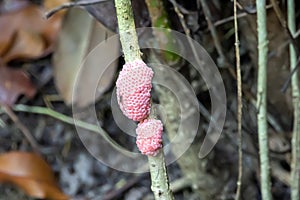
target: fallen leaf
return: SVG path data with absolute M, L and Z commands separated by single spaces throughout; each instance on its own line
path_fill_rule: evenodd
M 17 99 L 20 95 L 24 94 L 26 97 L 31 98 L 35 95 L 36 91 L 36 89 L 25 72 L 23 70 L 19 69 L 14 69 L 6 67 L 0 67 L 0 104 L 10 105 L 14 104 Z
M 107 29 L 88 14 L 85 10 L 78 8 L 74 8 L 69 10 L 64 21 L 62 29 L 58 39 L 57 46 L 54 52 L 53 61 L 55 82 L 57 89 L 67 105 L 68 104 L 74 103 L 79 107 L 84 107 L 93 102 L 97 99 L 112 85 L 112 81 L 115 75 L 117 64 L 115 60 L 119 57 L 119 44 L 118 40 L 105 43 L 106 39 L 114 34 Z M 101 48 L 95 47 L 101 43 Z
M 53 48 L 54 41 L 56 40 L 58 32 L 61 26 L 62 16 L 58 15 L 54 16 L 47 20 L 45 19 L 44 14 L 45 11 L 40 7 L 34 4 L 30 4 L 19 10 L 12 12 L 5 13 L 0 16 L 0 28 L 1 32 L 0 37 L 0 56 L 7 62 L 11 61 L 12 58 L 18 58 L 18 55 L 27 55 L 26 59 L 31 59 L 49 54 Z M 43 46 L 43 50 L 38 54 L 40 55 L 34 54 L 32 55 L 27 53 L 31 50 L 36 52 L 36 49 L 33 49 L 37 46 Z M 21 40 L 22 44 L 22 49 L 26 51 L 26 54 L 20 54 L 20 49 L 19 51 L 15 51 L 16 47 Z M 26 37 L 16 40 L 15 38 L 16 35 L 20 37 Z M 15 56 L 12 52 L 15 52 Z M 8 51 L 10 53 L 7 55 Z M 13 51 L 10 49 L 14 49 Z
M 14 42 L 14 44 L 5 55 L 2 62 L 6 63 L 12 60 L 16 59 L 37 58 L 41 55 L 42 55 L 46 47 L 46 45 L 41 35 L 37 34 L 36 33 L 24 30 L 18 30 L 15 37 Z
M 66 200 L 70 198 L 59 190 L 53 173 L 49 165 L 45 162 L 43 158 L 36 154 L 27 152 L 21 152 L 15 151 L 0 155 L 0 181 L 13 184 L 24 190 L 25 193 L 29 195 L 36 198 L 44 198 L 56 200 Z
M 43 3 L 44 8 L 48 11 L 55 8 L 56 7 L 57 7 L 65 3 L 70 2 L 70 0 L 44 0 Z
M 43 2 L 43 6 L 47 12 L 48 12 L 53 9 L 65 3 L 67 3 L 71 1 L 69 0 L 44 0 Z M 64 14 L 66 10 L 62 10 L 60 11 L 54 14 L 57 15 Z

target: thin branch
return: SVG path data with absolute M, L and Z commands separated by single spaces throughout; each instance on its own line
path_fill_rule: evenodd
M 241 71 L 240 62 L 240 58 L 239 41 L 238 32 L 237 11 L 237 2 L 238 1 L 234 0 L 234 19 L 235 39 L 235 43 L 236 63 L 237 85 L 237 100 L 238 104 L 237 107 L 237 116 L 238 136 L 238 153 L 239 157 L 238 172 L 237 189 L 236 193 L 235 200 L 239 200 L 241 195 L 242 182 L 243 164 L 243 154 L 242 145 L 243 145 L 242 134 L 242 85 Z
M 80 1 L 67 3 L 61 4 L 62 5 L 56 7 L 45 14 L 45 17 L 48 19 L 49 18 L 57 12 L 61 10 L 70 8 L 80 6 L 86 6 L 98 4 L 109 0 L 90 0 L 84 1 L 86 0 L 82 0 Z
M 216 27 L 232 21 L 234 20 L 234 16 L 232 16 L 219 20 L 215 22 L 214 21 L 214 26 Z M 237 14 L 237 18 L 242 18 L 250 14 L 249 12 L 244 12 Z M 267 4 L 266 9 L 269 9 L 273 7 L 272 5 L 268 5 Z M 256 9 L 254 13 L 250 13 L 252 14 L 256 14 Z
M 254 7 L 248 7 L 250 8 L 245 7 L 241 4 L 238 2 L 237 3 L 237 7 L 241 10 L 245 12 L 250 15 L 253 15 L 257 13 L 257 9 Z M 266 9 L 270 8 L 273 6 L 271 5 L 266 5 Z
M 267 113 L 268 119 L 268 121 L 277 132 L 283 132 L 280 130 L 284 130 L 279 126 L 279 124 L 276 119 L 276 118 L 269 113 Z M 246 98 L 250 100 L 253 105 L 257 104 L 256 98 L 255 97 L 248 89 L 242 85 L 242 90 L 244 93 Z M 231 76 L 236 80 L 237 80 L 237 76 L 235 71 L 232 66 L 228 63 L 226 63 L 229 67 L 227 68 Z M 179 13 L 178 15 L 181 19 L 179 20 L 184 22 L 184 21 L 183 17 L 181 13 Z M 177 6 L 177 3 L 173 0 L 169 0 L 174 6 L 174 8 L 176 4 Z M 268 5 L 264 7 L 267 9 L 268 9 L 272 7 L 272 5 Z M 196 58 L 198 58 L 197 54 L 198 53 L 193 51 L 193 54 L 194 52 Z M 184 27 L 185 32 L 187 33 L 186 29 Z M 193 47 L 192 43 L 191 46 L 192 47 Z M 187 35 L 190 36 L 190 35 L 191 34 Z M 175 11 L 176 13 L 176 8 Z M 180 15 L 181 14 L 181 17 Z M 188 31 L 189 33 L 189 30 Z
M 102 137 L 118 151 L 123 154 L 130 157 L 133 157 L 133 155 L 114 141 L 102 128 L 96 125 L 85 122 L 80 120 L 76 120 L 71 117 L 65 115 L 48 108 L 35 106 L 30 106 L 19 104 L 12 107 L 12 110 L 19 112 L 25 112 L 39 114 L 49 116 L 68 124 L 72 125 L 76 125 L 76 127 L 100 134 Z
M 262 199 L 266 200 L 270 200 L 272 199 L 270 183 L 270 171 L 268 143 L 268 136 L 267 113 L 267 68 L 268 48 L 267 31 L 266 14 L 266 10 L 265 6 L 266 4 L 266 0 L 256 0 L 257 14 L 257 20 L 258 42 L 258 69 L 257 92 L 257 107 L 258 111 L 257 115 L 258 133 L 259 145 L 260 167 L 260 175 L 261 179 L 260 181 L 261 187 Z
M 292 69 L 287 79 L 284 83 L 281 89 L 281 92 L 284 93 L 285 93 L 289 86 L 291 82 L 291 80 L 293 76 L 293 74 L 295 74 L 297 72 L 300 65 L 300 57 L 299 57 L 296 64 Z
M 293 133 L 292 140 L 292 153 L 291 174 L 291 200 L 299 200 L 300 196 L 299 192 L 300 184 L 300 94 L 299 87 L 298 74 L 296 73 L 291 77 L 292 95 L 294 111 Z M 296 30 L 295 4 L 294 0 L 288 0 L 288 29 L 291 35 L 295 34 Z M 290 55 L 290 66 L 292 73 L 297 67 L 297 56 L 295 46 L 291 43 L 289 47 Z
M 174 0 L 168 0 L 173 4 L 174 8 L 174 9 L 180 20 L 180 22 L 183 28 L 185 33 L 188 37 L 188 41 L 197 62 L 198 63 L 200 63 L 201 62 L 197 52 L 192 42 L 191 37 L 190 31 L 187 26 L 184 20 L 184 17 L 180 11 L 177 2 Z M 276 119 L 272 114 L 268 113 L 267 112 L 268 120 L 268 121 L 277 132 L 282 132 L 283 129 L 279 126 L 279 124 Z M 242 85 L 242 90 L 244 93 L 246 98 L 251 101 L 252 104 L 255 105 L 257 104 L 256 98 L 247 88 Z M 228 69 L 231 76 L 236 80 L 237 80 L 237 76 L 236 73 L 231 65 L 226 69 Z M 269 5 L 265 7 L 267 8 L 271 7 L 271 5 Z
M 103 200 L 111 200 L 119 198 L 121 198 L 119 197 L 123 195 L 122 194 L 139 182 L 144 178 L 145 178 L 145 174 L 141 174 L 143 175 L 137 175 L 131 178 L 121 187 L 114 186 L 117 189 L 110 191 L 104 195 Z
M 228 65 L 227 60 L 223 52 L 220 40 L 217 33 L 216 29 L 211 19 L 212 19 L 210 10 L 206 2 L 206 0 L 199 0 L 202 7 L 203 12 L 205 16 L 206 20 L 208 24 L 208 27 L 210 31 L 213 38 L 214 43 L 217 51 L 221 59 L 221 63 Z
M 216 27 L 217 27 L 226 23 L 230 22 L 234 20 L 234 16 L 231 16 L 217 21 L 216 22 L 215 21 L 213 25 Z M 242 13 L 237 14 L 237 18 L 241 18 L 246 16 L 249 14 L 245 12 L 244 12 Z
M 183 28 L 185 33 L 188 37 L 187 38 L 190 46 L 192 50 L 193 54 L 195 57 L 197 63 L 200 64 L 201 62 L 201 61 L 198 55 L 198 52 L 197 52 L 195 47 L 193 43 L 189 28 L 187 26 L 185 22 L 183 14 L 181 13 L 178 5 L 176 1 L 174 0 L 169 0 L 173 5 L 174 9 L 176 13 L 179 18 L 181 24 Z
M 27 140 L 32 147 L 36 153 L 40 154 L 39 146 L 35 139 L 27 128 L 19 119 L 15 114 L 10 107 L 6 106 L 3 105 L 2 107 L 5 112 L 15 124 L 18 128 L 24 135 Z
M 276 1 L 277 0 L 271 0 L 271 4 L 273 5 L 273 8 L 279 21 L 282 26 L 286 31 L 290 40 L 290 41 L 294 47 L 295 50 L 297 54 L 299 53 L 299 49 L 297 44 L 292 33 L 291 32 L 290 28 L 287 25 L 287 23 L 282 12 L 281 11 Z
M 295 40 L 297 37 L 299 37 L 300 33 L 300 28 L 294 35 Z

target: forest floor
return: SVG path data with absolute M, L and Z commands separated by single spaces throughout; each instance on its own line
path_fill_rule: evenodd
M 96 134 L 91 131 L 76 128 L 73 121 L 67 123 L 56 116 L 49 116 L 48 111 L 53 109 L 67 117 L 74 118 L 74 109 L 68 102 L 67 91 L 60 88 L 64 81 L 72 76 L 72 69 L 57 69 L 53 56 L 58 49 L 49 44 L 51 31 L 38 39 L 21 30 L 15 35 L 6 37 L 16 37 L 21 41 L 39 41 L 48 37 L 41 47 L 39 43 L 31 43 L 34 47 L 27 49 L 25 53 L 6 51 L 2 49 L 4 39 L 0 37 L 0 54 L 1 58 L 0 75 L 0 100 L 2 105 L 5 98 L 10 105 L 0 110 L 0 153 L 17 152 L 34 152 L 39 154 L 49 165 L 61 191 L 75 199 L 97 200 L 122 199 L 127 200 L 152 199 L 149 173 L 129 173 L 117 170 L 98 160 L 90 153 L 91 149 L 107 155 L 107 162 L 112 163 L 118 158 L 110 149 L 101 147 L 101 143 L 93 143 L 91 135 Z M 222 77 L 226 92 L 226 119 L 220 139 L 212 151 L 205 160 L 205 172 L 213 176 L 215 181 L 221 185 L 211 198 L 225 200 L 234 199 L 238 172 L 237 109 L 235 66 L 234 35 L 233 22 L 230 17 L 234 14 L 232 1 L 207 1 L 211 13 L 210 17 L 220 42 L 216 44 L 216 38 L 211 36 L 211 31 L 201 7 L 199 1 L 187 1 L 179 0 L 178 5 L 194 40 L 201 44 L 215 62 Z M 281 90 L 289 75 L 288 36 L 278 20 L 274 11 L 269 6 L 268 11 L 269 54 L 268 69 L 268 117 L 272 191 L 274 199 L 286 200 L 290 198 L 289 179 L 291 156 L 292 107 L 292 100 L 289 86 L 284 93 Z M 257 44 L 255 6 L 247 1 L 240 1 L 239 20 L 240 47 L 243 88 L 243 145 L 244 159 L 242 199 L 248 200 L 261 199 L 259 179 L 258 143 L 255 100 L 256 92 L 257 62 Z M 81 117 L 90 123 L 94 123 L 91 115 L 95 112 L 98 122 L 106 133 L 124 148 L 137 152 L 135 145 L 135 138 L 123 132 L 114 120 L 111 108 L 111 98 L 114 91 L 116 78 L 124 60 L 121 56 L 114 69 L 109 73 L 96 103 L 92 105 L 79 98 L 78 102 L 86 105 L 79 109 Z M 193 88 L 199 101 L 204 108 L 200 111 L 201 117 L 197 139 L 201 138 L 208 127 L 210 115 L 204 112 L 211 110 L 210 94 L 202 78 L 186 61 L 177 69 Z M 15 160 L 20 164 L 16 171 L 11 171 L 9 183 L 0 185 L 0 200 L 11 200 L 32 199 L 24 190 L 25 186 L 17 187 L 15 173 L 22 170 L 22 160 Z M 86 7 L 88 11 L 111 30 L 116 31 L 115 16 L 101 15 L 101 4 L 96 7 Z M 133 4 L 137 19 L 138 27 L 149 26 L 150 21 L 145 4 L 134 0 Z M 171 3 L 166 0 L 165 5 L 173 29 L 184 33 L 184 29 Z M 174 199 L 199 199 L 193 188 L 182 184 L 176 190 Z M 177 162 L 173 162 L 167 166 L 170 182 L 174 183 L 184 176 Z M 4 31 L 6 19 L 1 19 L 5 14 L 4 3 L 0 1 L 0 29 Z M 12 81 L 14 86 L 21 89 L 14 93 L 3 89 L 5 81 Z M 26 72 L 26 81 L 10 72 L 7 68 Z M 29 109 L 35 106 L 50 109 L 44 113 L 32 113 Z M 4 161 L 0 159 L 0 180 L 4 179 L 2 168 Z M 14 0 L 20 8 L 16 8 L 16 12 L 24 8 L 18 1 Z M 26 135 L 26 130 L 33 138 L 33 143 Z M 33 87 L 36 94 L 27 96 Z M 34 2 L 41 5 L 41 1 L 28 1 L 30 5 Z M 23 112 L 16 105 L 25 105 Z M 34 53 L 37 48 L 42 48 L 41 52 Z M 159 102 L 154 91 L 154 101 Z M 44 171 L 43 167 L 38 166 L 37 170 Z M 146 49 L 143 53 L 147 56 L 148 52 Z M 29 175 L 23 179 L 32 179 Z M 284 11 L 285 5 L 279 7 Z M 28 170 L 28 174 L 36 172 Z M 32 143 L 38 144 L 35 148 Z M 299 12 L 296 19 L 300 18 Z M 298 2 L 295 8 L 299 8 Z M 28 79 L 31 83 L 28 87 Z M 44 30 L 39 31 L 44 34 Z

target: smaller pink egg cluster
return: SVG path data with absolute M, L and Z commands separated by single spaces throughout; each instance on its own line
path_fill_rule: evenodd
M 135 121 L 140 121 L 148 117 L 150 110 L 150 102 L 151 96 L 150 94 L 152 86 L 151 82 L 153 77 L 153 73 L 152 69 L 147 66 L 142 60 L 134 60 L 136 61 L 126 63 L 123 67 L 122 71 L 120 73 L 116 83 L 117 89 L 117 97 L 118 103 L 124 115 L 131 119 Z
M 136 143 L 138 148 L 141 152 L 142 154 L 146 155 L 155 156 L 158 152 L 159 149 L 162 148 L 162 139 L 163 125 L 161 121 L 160 120 L 152 119 L 145 119 L 145 120 L 139 123 L 137 129 L 136 128 L 137 138 Z

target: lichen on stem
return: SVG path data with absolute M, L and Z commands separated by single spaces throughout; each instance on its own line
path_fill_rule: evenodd
M 118 22 L 120 38 L 121 43 L 126 63 L 131 63 L 133 64 L 137 62 L 137 60 L 141 60 L 141 54 L 138 43 L 138 38 L 136 33 L 131 2 L 130 0 L 115 0 L 115 4 Z M 152 156 L 150 154 L 148 157 L 150 168 L 151 179 L 152 183 L 151 184 L 151 188 L 154 194 L 156 200 L 160 199 L 161 200 L 173 200 L 174 198 L 171 190 L 170 189 L 165 164 L 163 150 L 158 148 L 158 153 Z M 140 123 L 144 122 L 142 119 Z M 139 78 L 138 76 L 134 78 Z
M 166 180 L 167 176 L 164 158 L 163 152 L 162 148 L 156 156 L 148 156 L 148 160 L 150 169 L 151 178 L 152 182 L 151 184 L 151 188 L 154 194 L 155 199 L 158 200 L 173 200 L 174 198 L 169 186 L 168 179 Z
M 291 180 L 291 200 L 298 200 L 300 197 L 300 170 L 300 95 L 299 88 L 298 73 L 296 72 L 291 79 L 292 95 L 293 99 L 294 115 L 293 131 L 292 144 L 292 149 Z M 294 0 L 288 0 L 288 27 L 292 35 L 294 35 L 296 31 L 295 16 L 295 4 Z M 291 42 L 289 49 L 290 53 L 290 68 L 292 72 L 293 72 L 297 65 L 297 59 L 296 50 Z
M 256 0 L 257 12 L 257 19 L 258 41 L 258 69 L 257 92 L 257 107 L 258 111 L 257 116 L 258 129 L 259 145 L 260 169 L 260 175 L 261 179 L 260 181 L 261 187 L 262 199 L 267 200 L 272 200 L 270 181 L 270 171 L 268 143 L 267 111 L 267 73 L 268 43 L 267 34 L 266 11 L 266 0 Z
M 139 48 L 137 35 L 136 33 L 136 29 L 134 21 L 134 18 L 132 10 L 131 1 L 129 0 L 115 0 L 115 4 L 118 22 L 118 26 L 120 37 L 120 39 L 125 59 L 126 62 L 135 61 L 133 60 L 141 59 L 141 53 Z

